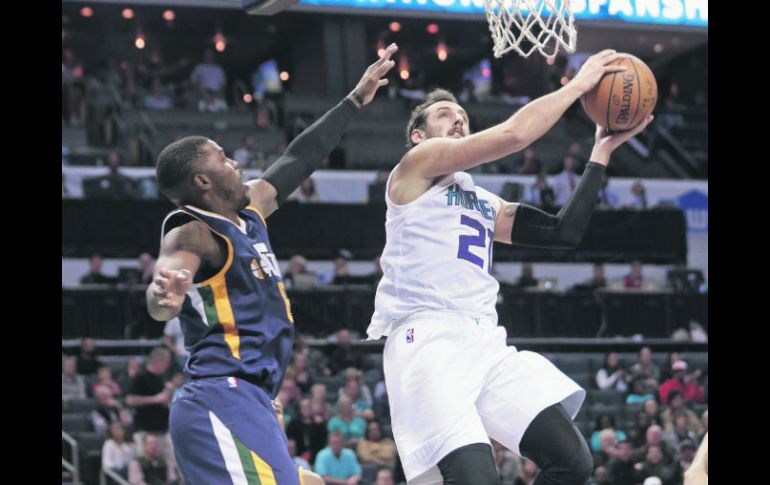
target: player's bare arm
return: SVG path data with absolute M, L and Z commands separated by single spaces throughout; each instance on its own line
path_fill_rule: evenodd
M 260 178 L 247 182 L 250 188 L 249 193 L 252 204 L 258 208 L 264 217 L 271 215 L 301 183 L 319 167 L 339 142 L 347 125 L 357 111 L 372 101 L 378 88 L 387 85 L 388 80 L 383 78 L 396 63 L 390 58 L 398 49 L 397 44 L 390 44 L 377 61 L 367 68 L 359 82 L 346 98 L 300 134 L 287 148 L 286 152 L 262 174 Z
M 493 161 L 524 149 L 547 132 L 579 97 L 593 88 L 605 74 L 624 70 L 624 67 L 607 65 L 623 56 L 609 49 L 600 52 L 589 58 L 572 81 L 557 91 L 537 99 L 526 105 L 503 123 L 474 134 L 459 138 L 441 136 L 422 140 L 403 157 L 399 165 L 397 176 L 427 180 L 454 172 L 466 170 L 479 165 Z M 427 116 L 443 116 L 441 109 L 437 107 Z
M 604 129 L 598 126 L 595 135 L 595 143 L 589 163 L 577 186 L 567 202 L 556 215 L 552 215 L 532 206 L 501 200 L 502 204 L 495 223 L 495 240 L 503 243 L 537 247 L 568 248 L 576 247 L 582 238 L 592 214 L 604 172 L 613 151 L 632 137 L 641 132 L 654 118 L 650 115 L 634 129 L 609 136 Z
M 198 271 L 203 261 L 207 261 L 214 267 L 221 267 L 224 263 L 225 257 L 210 231 L 201 222 L 192 221 L 173 229 L 166 234 L 162 241 L 158 260 L 156 264 L 153 281 L 146 290 L 146 295 L 148 311 L 154 320 L 167 321 L 177 316 L 181 310 L 185 297 L 186 290 L 191 286 Z

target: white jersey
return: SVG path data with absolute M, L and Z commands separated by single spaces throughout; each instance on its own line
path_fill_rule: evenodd
M 381 259 L 383 275 L 376 292 L 375 311 L 367 331 L 369 339 L 377 339 L 390 333 L 395 323 L 416 312 L 428 310 L 444 310 L 482 314 L 497 324 L 496 304 L 499 284 L 491 274 L 495 219 L 502 203 L 497 196 L 475 185 L 471 176 L 463 172 L 456 172 L 442 178 L 414 201 L 400 205 L 393 203 L 386 187 L 386 243 Z

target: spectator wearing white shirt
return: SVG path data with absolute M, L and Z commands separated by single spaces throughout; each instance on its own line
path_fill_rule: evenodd
M 124 478 L 127 478 L 128 465 L 136 454 L 133 444 L 125 441 L 125 430 L 120 422 L 111 422 L 109 429 L 109 434 L 108 439 L 103 443 L 101 456 L 103 469 L 109 469 L 114 471 Z
M 605 355 L 603 366 L 597 371 L 596 378 L 597 387 L 601 390 L 613 390 L 619 392 L 626 392 L 628 389 L 628 378 L 626 370 L 619 364 L 618 355 L 614 352 L 610 352 Z
M 576 160 L 574 156 L 568 155 L 564 157 L 563 164 L 563 170 L 552 178 L 552 183 L 555 194 L 555 202 L 558 206 L 562 206 L 566 203 L 581 177 L 575 172 L 575 164 Z

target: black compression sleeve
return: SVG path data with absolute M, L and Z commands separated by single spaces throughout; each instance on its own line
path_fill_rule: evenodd
M 555 248 L 574 248 L 579 244 L 587 227 L 595 205 L 605 169 L 604 165 L 594 162 L 589 162 L 577 186 L 567 202 L 555 216 L 534 207 L 522 204 L 516 208 L 511 234 L 511 243 L 527 246 Z
M 276 189 L 278 193 L 277 199 L 279 207 L 292 192 L 320 166 L 339 142 L 349 122 L 358 110 L 349 99 L 346 98 L 330 110 L 293 140 L 287 148 L 284 154 L 262 174 L 261 178 L 271 183 Z

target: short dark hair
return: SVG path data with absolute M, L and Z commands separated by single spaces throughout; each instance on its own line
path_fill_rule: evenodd
M 677 390 L 670 390 L 668 394 L 668 402 L 671 403 L 674 399 L 678 397 L 682 397 L 683 398 L 684 396 L 682 392 Z
M 158 156 L 156 168 L 156 174 L 159 190 L 175 204 L 179 204 L 185 196 L 185 188 L 190 182 L 192 171 L 192 162 L 202 156 L 201 146 L 210 140 L 206 137 L 200 136 L 188 136 L 172 143 L 165 147 Z
M 426 116 L 425 115 L 425 110 L 433 104 L 440 101 L 448 101 L 458 103 L 456 97 L 450 92 L 444 89 L 436 88 L 428 93 L 425 101 L 413 109 L 407 126 L 406 135 L 407 142 L 406 147 L 411 148 L 415 146 L 411 139 L 411 132 L 415 129 L 420 128 L 424 128 Z

